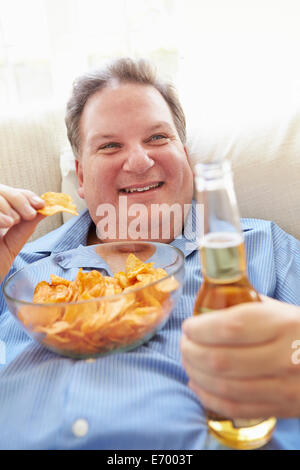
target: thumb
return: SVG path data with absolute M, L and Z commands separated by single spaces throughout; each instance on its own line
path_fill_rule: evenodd
M 259 294 L 260 298 L 262 302 L 267 303 L 270 305 L 275 305 L 281 302 L 278 302 L 280 301 L 274 299 L 270 297 L 265 295 Z

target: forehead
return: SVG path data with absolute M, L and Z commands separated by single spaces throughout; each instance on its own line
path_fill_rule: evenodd
M 158 121 L 165 121 L 170 123 L 174 128 L 173 116 L 167 103 L 161 94 L 155 87 L 148 85 L 128 83 L 114 83 L 91 96 L 85 106 L 81 117 L 80 126 L 81 134 L 86 137 L 93 132 L 98 131 L 100 127 L 108 131 L 111 126 L 121 128 L 134 122 L 136 123 L 140 122 L 146 125 L 150 125 Z

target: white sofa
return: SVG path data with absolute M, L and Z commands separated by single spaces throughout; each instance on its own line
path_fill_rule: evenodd
M 246 126 L 238 131 L 234 130 L 221 133 L 204 127 L 189 130 L 188 145 L 191 163 L 223 157 L 229 158 L 232 162 L 236 189 L 241 216 L 271 220 L 300 240 L 300 110 L 289 110 L 276 119 L 270 118 L 258 125 Z M 68 147 L 64 119 L 64 108 L 57 109 L 47 109 L 0 116 L 0 183 L 30 189 L 39 194 L 48 191 L 64 191 L 70 193 L 81 210 L 85 203 L 76 196 L 76 181 L 73 158 Z M 33 238 L 38 237 L 57 227 L 67 219 L 67 215 L 60 214 L 45 219 L 38 227 Z

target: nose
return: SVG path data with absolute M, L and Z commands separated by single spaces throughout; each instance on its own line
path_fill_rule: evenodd
M 154 165 L 154 161 L 147 153 L 145 149 L 141 146 L 137 146 L 137 147 L 129 149 L 128 156 L 123 165 L 123 170 L 127 172 L 132 172 L 140 174 L 144 173 Z

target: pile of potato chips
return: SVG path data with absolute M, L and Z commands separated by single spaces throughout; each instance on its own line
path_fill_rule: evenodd
M 19 311 L 19 317 L 26 327 L 30 327 L 34 332 L 44 334 L 42 342 L 55 350 L 68 352 L 83 356 L 109 352 L 115 349 L 121 349 L 138 342 L 154 330 L 168 315 L 172 307 L 170 293 L 179 287 L 178 281 L 172 276 L 163 280 L 168 274 L 163 268 L 154 268 L 153 263 L 144 263 L 132 253 L 126 259 L 125 272 L 117 272 L 114 277 L 104 276 L 96 270 L 85 272 L 80 269 L 75 280 L 70 281 L 51 274 L 51 284 L 43 281 L 36 286 L 32 302 L 39 305 L 33 306 L 23 306 Z M 72 303 L 69 305 L 59 305 L 59 303 Z M 156 281 L 160 281 L 151 286 Z

